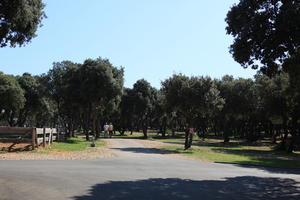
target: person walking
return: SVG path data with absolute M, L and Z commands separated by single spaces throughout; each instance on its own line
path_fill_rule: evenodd
M 109 131 L 109 126 L 106 122 L 103 128 L 104 130 L 104 136 L 105 138 L 108 137 Z
M 113 134 L 113 127 L 112 123 L 110 123 L 108 128 L 109 134 L 110 139 L 111 138 Z

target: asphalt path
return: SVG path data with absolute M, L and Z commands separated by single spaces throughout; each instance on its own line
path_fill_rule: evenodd
M 169 200 L 186 199 L 231 200 L 266 200 L 273 199 L 300 200 L 300 171 L 275 168 L 267 168 L 242 165 L 211 163 L 183 159 L 162 154 L 152 149 L 146 148 L 138 141 L 127 139 L 109 139 L 110 146 L 115 152 L 115 157 L 96 160 L 24 161 L 0 161 L 0 200 L 40 200 L 66 200 L 134 200 L 151 199 L 158 200 L 165 199 Z

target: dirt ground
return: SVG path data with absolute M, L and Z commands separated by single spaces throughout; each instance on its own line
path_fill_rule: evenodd
M 0 153 L 0 160 L 78 160 L 93 159 L 97 159 L 115 157 L 119 156 L 120 151 L 116 150 L 120 146 L 115 144 L 114 140 L 119 140 L 113 138 L 111 139 L 105 139 L 104 141 L 107 145 L 94 148 L 90 148 L 90 147 L 83 151 L 65 151 L 59 150 L 43 151 L 43 147 L 39 147 L 37 151 L 27 151 L 5 152 Z M 145 140 L 133 139 L 125 139 L 127 140 L 122 140 L 121 144 L 125 146 L 126 141 L 129 142 L 134 142 L 143 147 L 148 148 L 155 153 L 159 153 L 174 157 L 179 157 L 185 159 L 193 160 L 196 158 L 189 157 L 168 152 L 164 152 L 161 147 L 169 145 L 158 141 Z M 24 148 L 27 144 L 19 144 L 13 148 Z M 4 144 L 0 143 L 0 151 L 4 146 Z
M 30 150 L 32 148 L 31 144 L 27 143 L 21 143 L 13 145 L 13 143 L 6 143 L 0 142 L 0 150 L 4 150 L 3 151 L 11 148 L 13 150 L 11 151 L 18 150 Z
M 115 156 L 112 150 L 104 146 L 105 147 L 101 147 L 91 148 L 90 147 L 83 151 L 70 151 L 52 150 L 48 152 L 47 151 L 43 151 L 43 147 L 39 147 L 38 150 L 34 151 L 27 151 L 5 152 L 0 153 L 0 160 L 76 160 L 91 159 L 95 159 L 111 157 Z M 27 146 L 24 144 L 17 144 L 19 145 L 15 147 L 22 148 Z M 0 144 L 2 148 L 8 146 L 6 145 Z
M 103 141 L 105 141 L 106 145 L 94 148 L 89 148 L 83 151 L 63 151 L 59 150 L 43 151 L 42 147 L 35 151 L 26 151 L 8 152 L 4 152 L 0 153 L 0 160 L 73 160 L 96 159 L 113 157 L 117 157 L 119 153 L 116 149 L 119 145 L 113 145 L 115 139 L 107 139 Z M 155 149 L 159 150 L 162 146 L 166 146 L 166 144 L 157 141 L 141 140 L 131 139 L 130 141 L 138 143 L 142 146 L 146 148 Z M 27 144 L 19 144 L 13 148 L 24 148 Z M 0 147 L 8 147 L 8 146 L 0 143 Z M 174 156 L 179 156 L 175 154 L 169 154 L 167 155 Z M 124 140 L 122 143 L 126 142 L 128 140 Z M 163 152 L 160 153 L 164 154 Z

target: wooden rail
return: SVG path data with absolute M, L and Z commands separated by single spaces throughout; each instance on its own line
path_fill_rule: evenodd
M 55 141 L 59 140 L 60 134 L 57 130 L 56 128 L 36 128 L 37 141 L 37 145 L 41 145 L 42 144 L 45 148 L 46 144 L 50 145 L 53 141 Z
M 33 129 L 34 128 L 28 127 L 1 127 L 0 125 L 0 135 L 5 135 L 9 134 L 14 135 L 22 135 L 31 134 Z
M 22 127 L 1 127 L 0 125 L 0 142 L 5 143 L 12 143 L 11 147 L 10 145 L 9 147 L 9 151 L 14 146 L 17 144 L 22 143 L 29 143 L 31 146 L 33 151 L 36 147 L 41 146 L 42 144 L 44 148 L 47 145 L 51 145 L 53 141 L 57 141 L 61 136 L 60 132 L 55 128 L 44 128 Z

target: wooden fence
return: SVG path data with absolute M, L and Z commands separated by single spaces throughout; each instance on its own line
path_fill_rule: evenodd
M 10 151 L 15 147 L 19 146 L 23 146 L 19 144 L 23 144 L 24 148 L 29 149 L 29 148 L 33 150 L 39 146 L 43 146 L 44 147 L 47 145 L 51 145 L 52 142 L 55 141 L 59 140 L 62 136 L 62 134 L 55 128 L 44 128 L 22 127 L 0 127 L 0 150 L 6 148 Z

